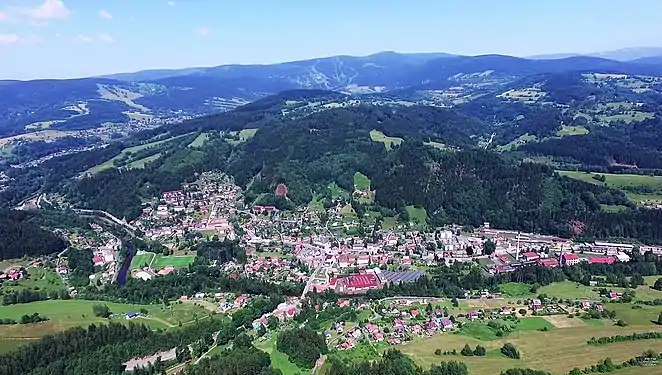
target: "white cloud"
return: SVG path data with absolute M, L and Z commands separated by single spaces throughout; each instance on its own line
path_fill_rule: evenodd
M 115 40 L 112 36 L 105 34 L 99 34 L 98 37 L 99 41 L 106 43 L 111 43 L 115 42 Z
M 19 9 L 19 13 L 34 19 L 41 20 L 66 19 L 70 16 L 71 12 L 66 7 L 62 0 L 45 0 L 44 4 L 31 8 L 27 8 Z
M 80 34 L 71 39 L 75 42 L 88 44 L 97 42 L 108 43 L 113 43 L 117 40 L 111 36 L 107 34 L 102 33 L 95 36 L 84 34 Z
M 114 19 L 113 18 L 113 15 L 108 12 L 107 11 L 102 9 L 102 10 L 99 11 L 99 17 L 103 19 L 110 20 Z
M 7 45 L 26 44 L 37 43 L 41 41 L 39 38 L 31 36 L 20 36 L 16 34 L 0 34 L 0 45 Z
M 198 27 L 195 31 L 197 35 L 203 37 L 208 35 L 211 34 L 212 30 L 208 27 L 202 26 L 200 27 Z
M 73 38 L 74 43 L 75 42 L 82 43 L 90 43 L 94 41 L 95 40 L 91 37 L 87 35 L 83 34 L 80 34 Z

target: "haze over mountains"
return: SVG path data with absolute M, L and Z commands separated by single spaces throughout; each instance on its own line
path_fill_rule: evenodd
M 9 135 L 47 129 L 69 130 L 92 129 L 103 125 L 147 121 L 163 121 L 184 116 L 195 116 L 221 112 L 281 91 L 297 89 L 322 89 L 362 95 L 356 98 L 375 102 L 402 101 L 440 106 L 453 106 L 487 94 L 498 95 L 516 86 L 544 83 L 552 75 L 574 72 L 589 72 L 655 76 L 662 75 L 662 58 L 653 56 L 660 49 L 649 48 L 607 52 L 599 55 L 618 59 L 589 56 L 576 56 L 554 59 L 530 59 L 499 55 L 461 56 L 439 53 L 404 54 L 384 52 L 362 57 L 338 56 L 266 65 L 225 65 L 213 67 L 145 71 L 79 79 L 22 81 L 0 81 L 0 135 Z M 621 61 L 628 57 L 642 57 L 632 61 Z

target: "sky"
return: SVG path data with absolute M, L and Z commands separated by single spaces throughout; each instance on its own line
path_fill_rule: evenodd
M 513 0 L 346 0 L 322 1 L 294 0 L 0 0 L 0 79 L 70 78 L 160 68 L 177 68 L 231 64 L 273 63 L 336 55 L 365 55 L 382 51 L 413 52 L 441 52 L 469 55 L 497 53 L 518 56 L 571 52 L 586 53 L 630 47 L 662 46 L 662 0 L 561 0 L 539 1 Z

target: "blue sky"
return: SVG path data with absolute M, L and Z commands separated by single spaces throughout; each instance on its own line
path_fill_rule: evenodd
M 218 65 L 232 63 L 270 63 L 341 54 L 363 55 L 386 50 L 405 52 L 443 52 L 472 55 L 494 53 L 522 56 L 567 52 L 591 52 L 637 46 L 662 46 L 662 0 L 562 0 L 538 1 L 514 0 L 407 0 L 337 0 L 333 1 L 279 0 L 0 0 L 0 79 L 21 79 L 77 77 L 155 68 L 174 68 Z

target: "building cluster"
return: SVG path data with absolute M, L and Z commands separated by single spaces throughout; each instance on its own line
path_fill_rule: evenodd
M 144 208 L 142 214 L 132 224 L 143 231 L 147 237 L 153 240 L 165 240 L 182 237 L 187 234 L 198 232 L 202 234 L 217 234 L 224 237 L 234 238 L 234 230 L 228 219 L 229 214 L 235 212 L 237 203 L 240 197 L 240 189 L 230 181 L 228 177 L 216 173 L 206 172 L 194 183 L 183 185 L 181 190 L 170 191 L 164 192 L 158 200 Z

